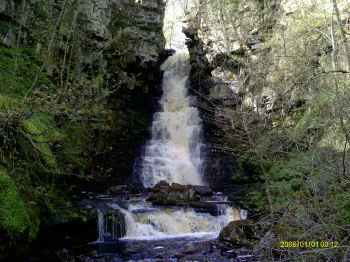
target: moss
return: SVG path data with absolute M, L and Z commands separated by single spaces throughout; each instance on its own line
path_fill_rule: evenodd
M 41 222 L 39 217 L 36 211 L 36 209 L 32 209 L 30 213 L 30 226 L 29 239 L 30 241 L 36 239 L 37 236 L 39 232 Z
M 17 54 L 16 48 L 0 46 L 0 89 L 0 93 L 5 94 L 10 94 L 14 98 L 18 98 L 22 97 L 25 93 L 31 86 L 40 67 L 42 63 L 42 57 L 36 53 L 34 49 L 30 48 L 20 48 Z M 51 86 L 51 82 L 48 77 L 43 74 L 41 74 L 38 82 L 38 86 L 43 85 L 47 86 Z
M 0 110 L 8 110 L 14 107 L 14 106 L 18 106 L 18 101 L 17 99 L 10 96 L 0 94 Z
M 22 122 L 24 130 L 30 134 L 33 138 L 33 142 L 48 141 L 53 140 L 58 138 L 60 134 L 58 129 L 56 128 L 53 120 L 48 117 L 50 116 L 44 115 L 34 116 Z M 36 144 L 47 154 L 40 153 L 41 157 L 48 168 L 54 169 L 58 169 L 58 164 L 55 158 L 48 156 L 49 155 L 53 155 L 50 145 L 50 142 L 40 143 Z
M 184 190 L 187 188 L 185 187 L 187 186 L 176 183 L 172 183 L 171 188 L 173 190 L 181 190 L 179 191 Z
M 22 234 L 29 228 L 30 224 L 29 215 L 26 207 L 23 201 L 20 196 L 17 188 L 12 178 L 7 174 L 5 170 L 0 170 L 0 229 L 8 232 L 12 235 Z
M 60 156 L 59 161 L 64 165 L 67 172 L 72 173 L 83 175 L 87 172 L 90 167 L 92 162 L 90 157 L 95 148 L 93 143 L 91 143 L 91 138 L 93 134 L 89 128 L 87 128 L 82 124 L 74 124 L 67 131 L 63 141 L 59 146 L 62 153 Z

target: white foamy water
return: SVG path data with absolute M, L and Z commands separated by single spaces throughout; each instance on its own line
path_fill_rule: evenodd
M 124 209 L 115 204 L 109 204 L 110 207 L 116 210 L 120 210 L 124 215 L 126 227 L 126 234 L 122 239 L 156 239 L 180 237 L 197 237 L 202 236 L 204 237 L 215 238 L 223 227 L 233 220 L 245 219 L 244 215 L 242 211 L 231 207 L 227 207 L 224 214 L 217 216 L 213 216 L 207 213 L 197 213 L 191 208 L 177 210 L 169 209 L 158 210 L 138 213 L 137 210 L 133 204 L 129 204 L 128 208 Z
M 104 216 L 102 212 L 98 209 L 97 212 L 98 218 L 97 222 L 98 230 L 98 237 L 97 242 L 103 242 L 104 240 L 105 227 L 104 220 Z
M 190 70 L 188 51 L 179 51 L 167 59 L 161 67 L 164 71 L 163 78 L 163 95 L 160 102 L 161 107 L 161 111 L 154 114 L 154 116 L 151 130 L 152 134 L 151 140 L 147 143 L 144 154 L 141 161 L 141 168 L 140 177 L 145 187 L 152 187 L 160 181 L 165 180 L 170 183 L 176 182 L 181 184 L 204 185 L 201 169 L 202 169 L 201 149 L 202 145 L 201 140 L 201 120 L 199 116 L 199 110 L 195 107 L 191 106 L 191 97 L 187 95 L 188 90 L 186 84 Z

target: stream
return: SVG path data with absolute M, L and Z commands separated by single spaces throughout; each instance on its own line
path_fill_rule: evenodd
M 198 202 L 209 205 L 206 210 L 184 206 L 157 206 L 146 200 L 150 193 L 145 193 L 112 198 L 106 195 L 90 200 L 85 200 L 80 204 L 92 210 L 97 210 L 96 240 L 89 243 L 91 250 L 88 255 L 74 256 L 75 261 L 231 261 L 233 257 L 238 261 L 248 261 L 244 255 L 239 256 L 235 253 L 224 252 L 219 248 L 217 239 L 219 231 L 232 220 L 245 219 L 247 215 L 246 211 L 236 207 L 220 193 L 215 193 L 210 197 L 202 197 Z

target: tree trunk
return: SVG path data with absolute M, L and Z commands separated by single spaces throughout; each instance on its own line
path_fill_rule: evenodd
M 339 29 L 341 33 L 342 41 L 346 51 L 347 60 L 348 68 L 349 73 L 350 71 L 350 47 L 348 43 L 346 35 L 345 26 L 342 21 L 339 9 L 336 0 L 333 0 L 333 5 L 335 13 L 337 18 L 337 22 Z

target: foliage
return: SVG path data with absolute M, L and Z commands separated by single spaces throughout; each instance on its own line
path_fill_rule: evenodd
M 20 196 L 16 186 L 14 182 L 4 169 L 0 169 L 0 230 L 4 230 L 8 232 L 11 236 L 15 237 L 19 235 L 25 233 L 29 226 L 29 217 L 27 209 L 23 201 Z
M 21 227 L 20 216 L 11 229 L 0 227 L 0 235 L 5 230 L 15 231 L 29 233 L 24 237 L 30 240 L 35 239 L 41 224 L 50 220 L 62 209 L 70 209 L 71 205 L 68 196 L 77 184 L 76 179 L 87 180 L 101 171 L 95 168 L 96 155 L 111 149 L 110 144 L 101 142 L 107 131 L 113 129 L 123 142 L 130 140 L 140 132 L 138 126 L 146 123 L 144 115 L 133 110 L 121 110 L 117 115 L 112 115 L 108 103 L 108 98 L 122 86 L 132 89 L 136 84 L 136 75 L 129 75 L 124 71 L 130 57 L 129 40 L 122 28 L 129 25 L 129 17 L 125 16 L 126 11 L 121 9 L 112 15 L 109 29 L 114 38 L 111 42 L 98 39 L 87 28 L 82 7 L 84 3 L 79 4 L 75 1 L 29 0 L 16 2 L 11 8 L 11 21 L 0 21 L 1 34 L 5 35 L 10 32 L 15 34 L 16 43 L 5 43 L 9 46 L 0 45 L 0 157 L 1 167 L 7 170 L 6 179 L 11 180 L 12 186 L 20 196 L 26 214 Z M 17 212 L 16 207 L 11 204 L 6 212 Z M 2 206 L 3 195 L 0 196 L 0 203 Z M 23 209 L 20 203 L 17 208 Z M 133 128 L 129 131 L 125 131 L 129 127 Z
M 73 124 L 67 131 L 62 142 L 55 147 L 57 151 L 62 152 L 59 156 L 59 161 L 61 165 L 65 166 L 65 171 L 69 174 L 75 174 L 79 175 L 83 177 L 88 173 L 92 165 L 93 160 L 92 155 L 96 152 L 95 144 L 91 143 L 91 140 L 94 135 L 87 127 L 86 125 L 82 124 Z
M 50 157 L 50 155 L 53 155 L 50 145 L 51 143 L 45 141 L 54 141 L 58 139 L 60 134 L 58 129 L 55 125 L 55 122 L 46 115 L 42 115 L 40 116 L 33 116 L 28 119 L 23 121 L 23 130 L 30 135 L 34 137 L 34 142 L 39 142 L 40 144 L 39 148 L 41 148 L 43 152 L 41 152 L 35 149 L 42 158 L 48 169 L 54 170 L 58 168 L 58 165 L 55 157 Z
M 14 100 L 16 106 L 17 100 L 22 97 L 25 93 L 31 86 L 34 79 L 39 69 L 42 62 L 42 57 L 36 53 L 32 48 L 20 48 L 17 54 L 16 48 L 0 46 L 0 95 L 2 96 L 2 100 L 0 106 L 5 105 L 10 103 L 9 99 Z M 51 82 L 47 76 L 41 75 L 39 79 L 39 85 L 44 85 L 52 88 Z M 11 94 L 11 98 L 7 97 Z
M 266 247 L 265 239 L 261 239 L 261 248 L 256 250 L 262 260 L 271 261 L 276 259 L 306 261 L 317 260 L 340 261 L 348 259 L 349 213 L 350 154 L 349 145 L 350 124 L 349 99 L 349 74 L 350 62 L 348 58 L 349 28 L 346 23 L 350 6 L 348 1 L 319 0 L 315 1 L 302 0 L 288 1 L 201 1 L 203 12 L 206 20 L 201 22 L 198 32 L 201 38 L 210 38 L 221 53 L 227 53 L 224 47 L 228 46 L 231 51 L 227 56 L 233 62 L 238 55 L 246 62 L 240 63 L 237 75 L 244 90 L 241 95 L 242 103 L 235 107 L 225 106 L 214 108 L 217 125 L 222 128 L 225 138 L 222 142 L 225 149 L 239 156 L 242 160 L 255 167 L 265 187 L 264 191 L 250 191 L 251 205 L 254 209 L 253 213 L 268 211 L 260 219 L 265 222 L 276 235 L 270 247 Z M 281 241 L 339 241 L 343 247 L 335 249 L 305 251 L 301 248 L 285 249 L 279 247 Z M 233 50 L 234 43 L 239 44 L 240 50 Z M 221 12 L 218 3 L 225 5 L 225 10 Z M 204 29 L 215 34 L 214 40 Z M 221 67 L 228 66 L 230 62 L 223 61 Z M 253 48 L 251 44 L 257 39 L 259 43 Z M 215 49 L 208 43 L 209 52 Z M 234 179 L 239 180 L 235 174 Z
M 115 115 L 113 116 L 115 128 L 115 132 L 119 133 L 120 139 L 122 141 L 129 141 L 131 137 L 137 137 L 137 135 L 139 135 L 142 130 L 140 126 L 144 125 L 145 121 L 145 118 L 142 112 L 138 112 L 130 108 L 128 108 L 123 111 L 115 112 Z
M 0 188 L 0 211 L 1 223 L 0 234 L 7 230 L 15 239 L 21 232 L 29 240 L 35 239 L 41 223 L 51 218 L 60 209 L 70 207 L 70 203 L 67 197 L 71 189 L 68 181 L 73 176 L 79 175 L 82 179 L 87 179 L 93 164 L 93 157 L 98 150 L 95 146 L 95 132 L 104 132 L 108 127 L 109 112 L 107 108 L 107 96 L 111 93 L 104 84 L 105 66 L 101 52 L 93 48 L 85 50 L 94 55 L 94 59 L 90 61 L 91 67 L 85 65 L 85 60 L 80 55 L 84 52 L 82 42 L 87 40 L 81 29 L 77 31 L 77 7 L 73 2 L 68 9 L 61 9 L 63 1 L 52 1 L 30 0 L 25 7 L 16 4 L 16 8 L 22 10 L 17 21 L 23 21 L 22 25 L 4 21 L 7 27 L 0 27 L 5 33 L 11 30 L 17 33 L 21 30 L 18 46 L 0 46 L 0 154 L 1 168 L 6 168 L 6 176 L 1 173 Z M 58 20 L 61 10 L 63 14 L 60 22 Z M 4 194 L 8 192 L 8 199 Z M 99 63 L 95 66 L 97 59 Z

